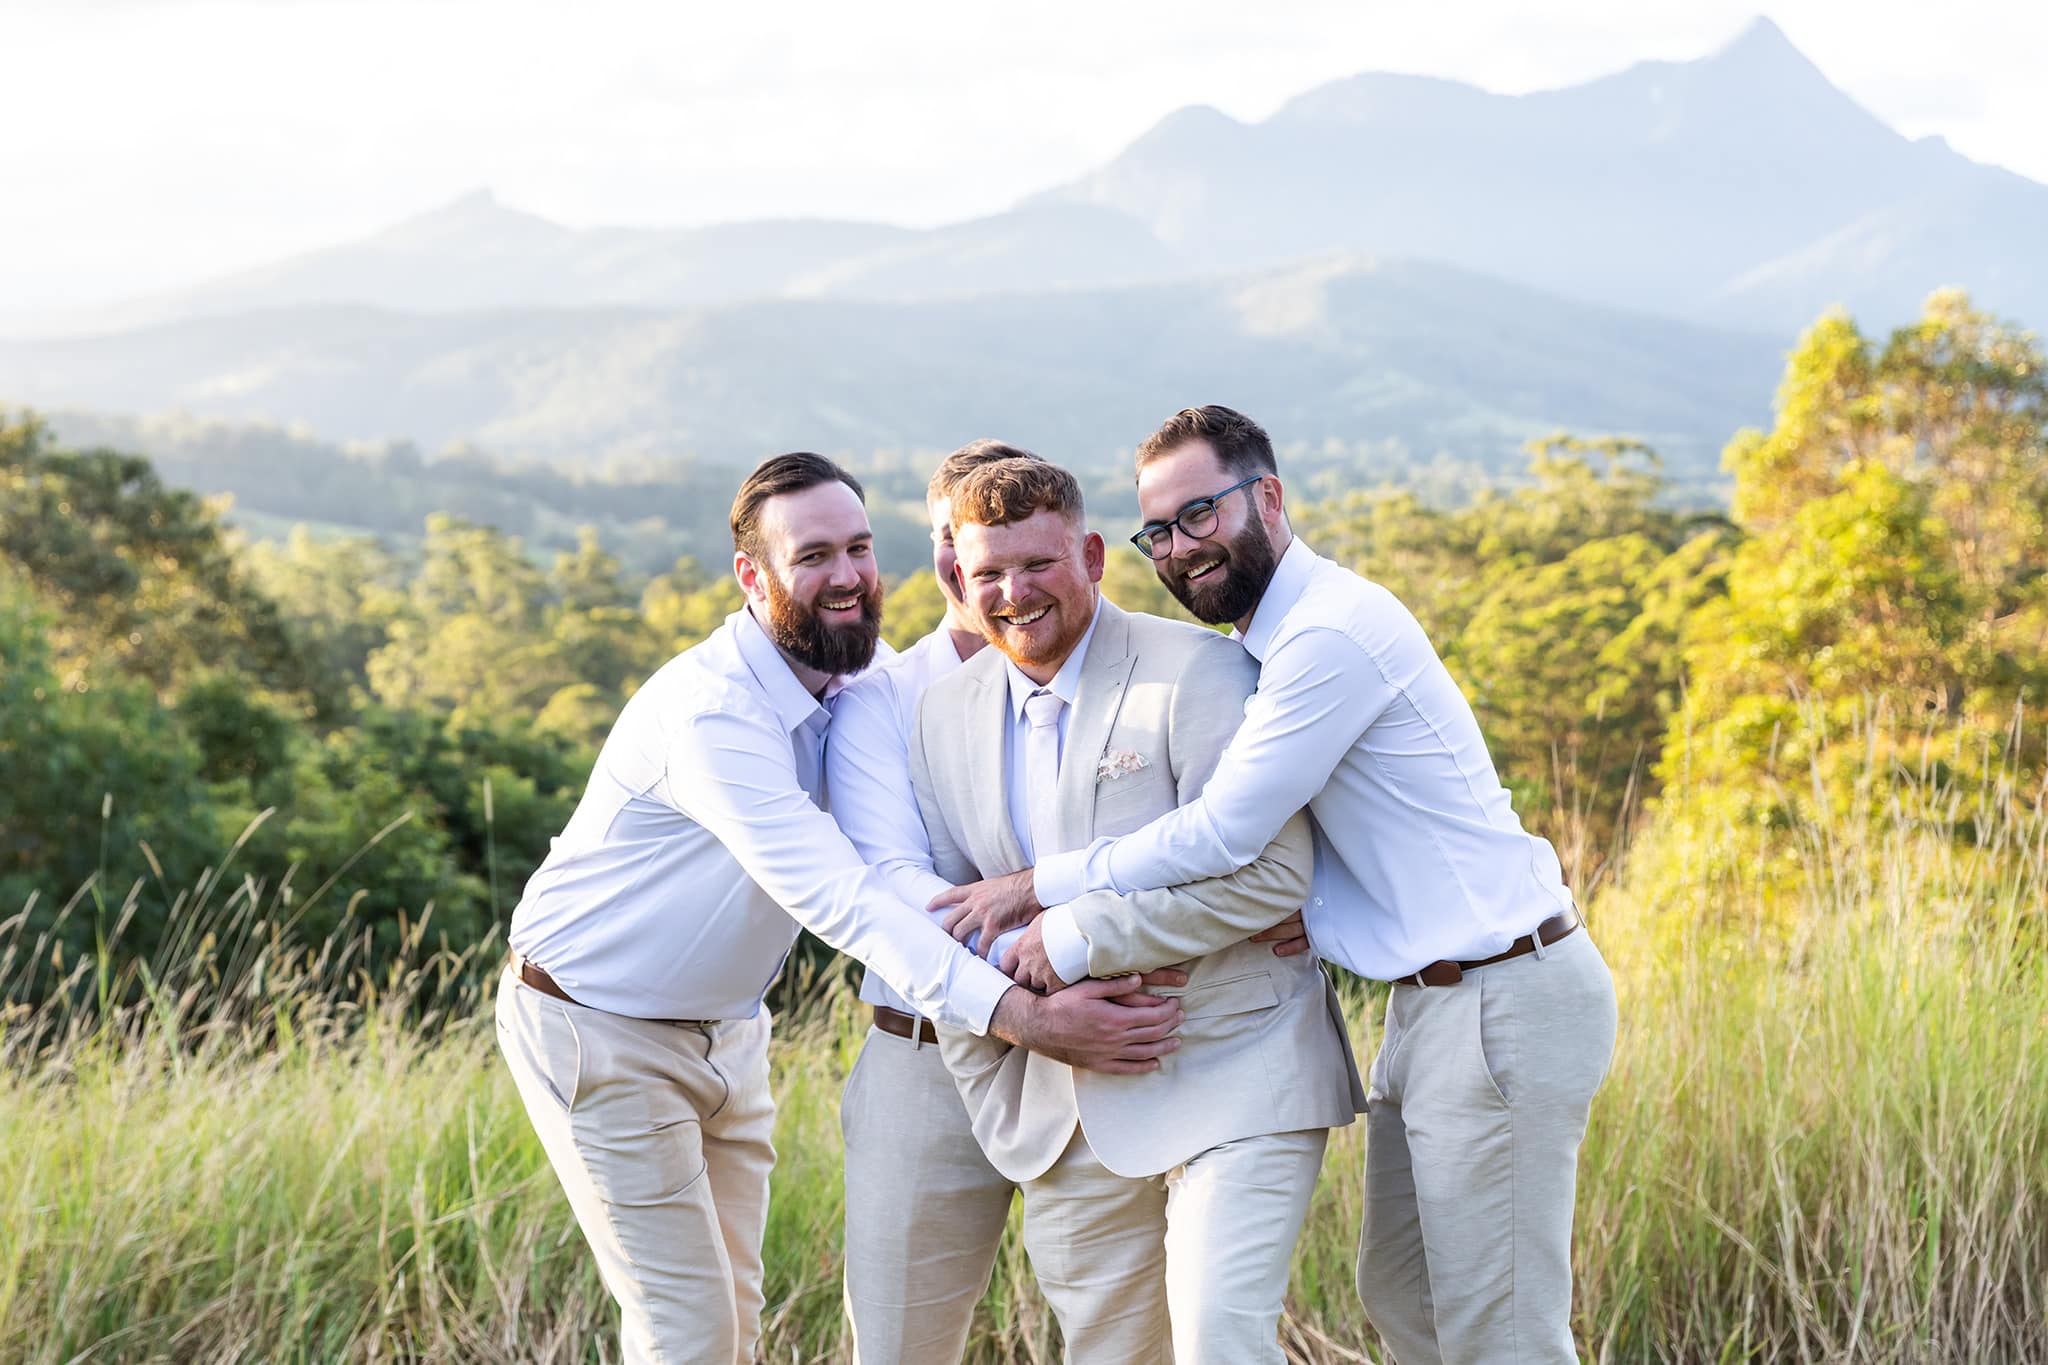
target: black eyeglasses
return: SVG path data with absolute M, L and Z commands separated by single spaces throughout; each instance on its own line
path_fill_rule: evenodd
M 1183 507 L 1176 517 L 1166 522 L 1148 524 L 1130 537 L 1131 543 L 1150 559 L 1159 560 L 1168 557 L 1172 550 L 1173 532 L 1176 526 L 1192 539 L 1205 539 L 1214 533 L 1218 524 L 1218 505 L 1231 494 L 1258 482 L 1266 476 L 1262 473 L 1243 480 L 1212 496 L 1194 501 Z

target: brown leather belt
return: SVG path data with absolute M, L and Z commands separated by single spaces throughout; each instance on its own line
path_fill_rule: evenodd
M 928 1020 L 885 1006 L 876 1005 L 874 1009 L 874 1025 L 883 1031 L 899 1037 L 929 1044 L 936 1044 L 938 1039 L 934 1026 Z
M 1540 923 L 1534 934 L 1525 935 L 1515 940 L 1507 950 L 1488 958 L 1475 961 L 1439 960 L 1413 974 L 1395 979 L 1392 984 L 1418 986 L 1449 986 L 1461 982 L 1464 972 L 1514 959 L 1534 952 L 1539 942 L 1546 947 L 1563 939 L 1578 929 L 1582 923 L 1575 910 L 1556 914 Z
M 595 1008 L 584 1006 L 555 982 L 547 972 L 531 961 L 515 954 L 513 958 L 518 978 L 522 983 L 545 995 L 584 1008 Z M 696 1027 L 708 1021 L 677 1019 L 658 1019 L 646 1021 L 655 1023 Z

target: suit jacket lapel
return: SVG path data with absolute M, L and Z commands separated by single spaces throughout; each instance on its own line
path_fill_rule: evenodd
M 1061 758 L 1058 791 L 1061 850 L 1080 848 L 1093 838 L 1097 772 L 1124 697 L 1125 687 L 1136 661 L 1129 647 L 1129 622 L 1126 614 L 1104 598 L 1082 670 Z
M 981 827 L 989 842 L 974 852 L 985 876 L 994 876 L 1022 869 L 1027 863 L 1010 819 L 1007 797 L 1006 744 L 1011 715 L 1006 673 L 996 670 L 978 677 L 979 691 L 968 703 L 966 718 L 966 755 L 971 789 L 987 818 L 962 822 L 969 828 Z M 986 862 L 983 856 L 992 852 L 997 863 Z

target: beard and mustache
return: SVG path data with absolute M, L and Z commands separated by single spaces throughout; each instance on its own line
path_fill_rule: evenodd
M 1071 604 L 1053 596 L 1026 606 L 1005 601 L 989 616 L 982 633 L 994 647 L 1021 668 L 1062 662 L 1078 644 L 1093 619 L 1093 596 L 1084 603 Z M 1013 640 L 1005 628 L 1013 617 L 1029 617 L 1042 610 L 1059 610 L 1058 633 L 1034 644 L 1027 634 Z M 1085 606 L 1087 610 L 1068 610 L 1070 606 Z
M 1215 626 L 1240 621 L 1254 610 L 1278 563 L 1268 529 L 1254 517 L 1229 543 L 1210 541 L 1184 560 L 1171 558 L 1154 562 L 1158 577 L 1178 601 L 1199 620 Z M 784 589 L 777 574 L 764 574 L 768 611 L 764 624 L 772 641 L 807 668 L 834 675 L 858 673 L 872 662 L 879 638 L 884 596 L 879 583 L 859 589 L 860 620 L 845 624 L 827 623 L 818 604 L 825 594 L 801 604 Z M 1069 651 L 1088 625 L 1085 619 L 1064 623 L 1060 635 L 1037 649 L 1013 647 L 1001 631 L 993 632 L 993 644 L 1020 664 L 1038 663 Z M 1030 610 L 1006 603 L 1002 615 L 1028 615 Z M 1210 572 L 1196 579 L 1189 576 L 1211 566 Z
M 827 596 L 838 597 L 828 589 L 807 603 L 800 603 L 784 589 L 777 574 L 773 570 L 763 575 L 768 609 L 764 626 L 772 641 L 800 664 L 823 673 L 838 675 L 855 673 L 867 667 L 874 657 L 882 620 L 883 596 L 879 583 L 859 588 L 861 611 L 860 620 L 839 625 L 824 620 L 819 604 Z
M 1154 562 L 1157 575 L 1170 592 L 1196 618 L 1213 626 L 1243 620 L 1256 606 L 1276 568 L 1278 558 L 1266 526 L 1254 516 L 1230 542 L 1206 541 L 1183 560 L 1171 558 Z M 1213 571 L 1191 582 L 1189 573 L 1215 564 Z

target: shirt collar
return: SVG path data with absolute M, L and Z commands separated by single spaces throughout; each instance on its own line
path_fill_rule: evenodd
M 821 713 L 830 713 L 797 679 L 779 650 L 747 606 L 743 606 L 728 619 L 735 633 L 739 652 L 761 692 L 773 708 L 786 731 L 793 733 Z M 845 679 L 835 676 L 825 689 L 828 700 L 845 685 Z
M 1239 637 L 1248 653 L 1262 662 L 1282 621 L 1304 593 L 1318 558 L 1299 537 L 1294 537 L 1280 558 L 1245 631 Z
M 918 642 L 912 649 L 924 651 L 928 662 L 926 669 L 927 675 L 934 679 L 949 673 L 963 664 L 948 627 L 944 623 Z
M 1077 695 L 1079 678 L 1094 630 L 1099 621 L 1101 596 L 1098 591 L 1095 609 L 1088 628 L 1052 680 L 1044 687 L 1071 707 Z M 1021 671 L 1013 661 L 1005 660 L 1014 722 L 1020 721 L 1024 713 L 1025 701 L 1041 687 Z

